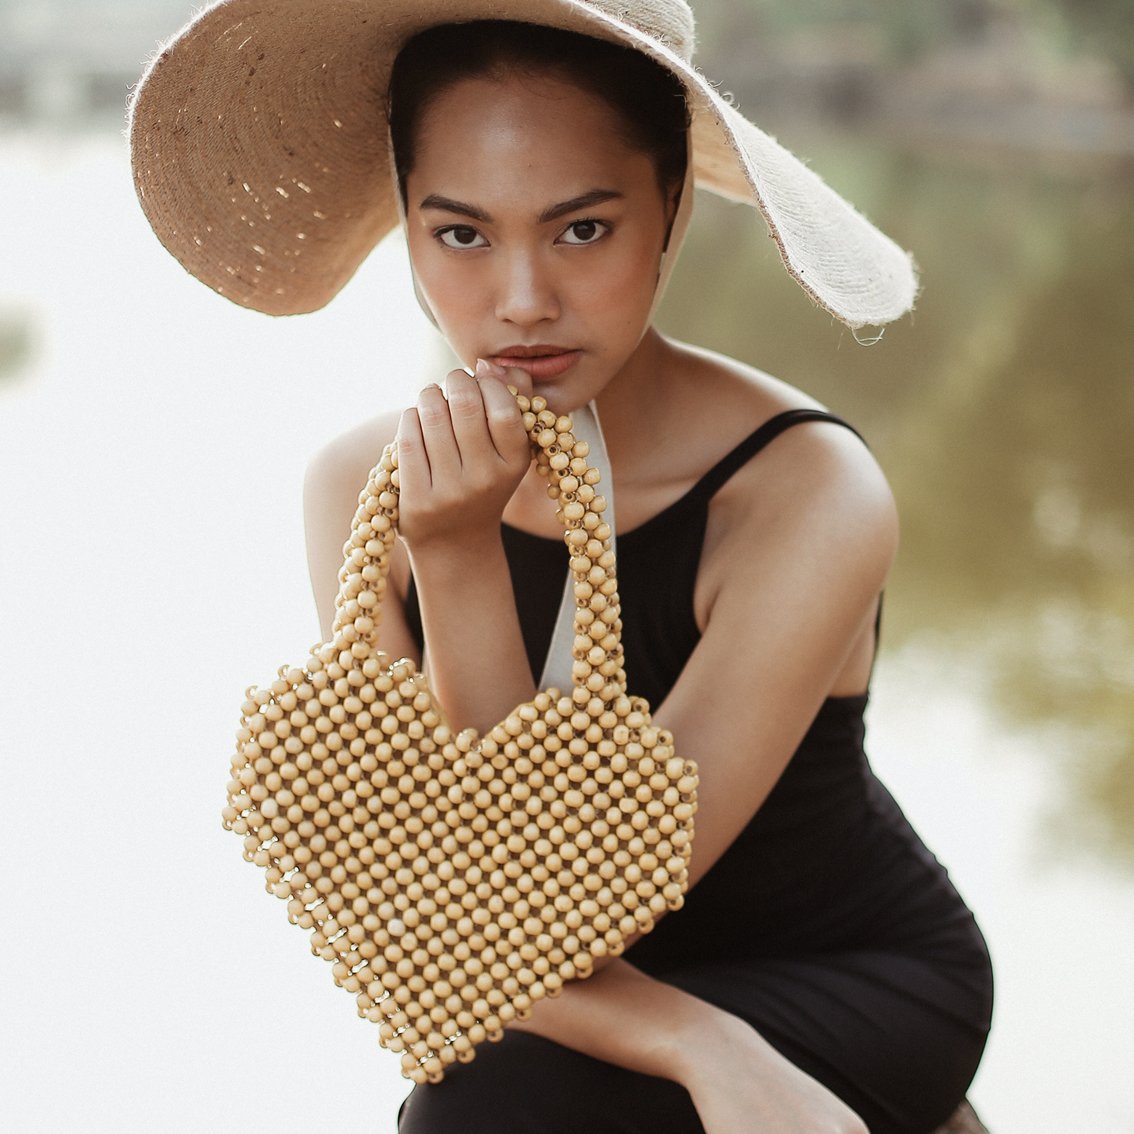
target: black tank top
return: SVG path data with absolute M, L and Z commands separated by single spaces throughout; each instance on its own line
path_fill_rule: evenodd
M 634 529 L 617 532 L 617 567 L 623 624 L 623 642 L 630 693 L 645 697 L 652 707 L 661 703 L 668 694 L 701 635 L 694 616 L 693 594 L 711 499 L 726 481 L 778 435 L 801 422 L 826 421 L 854 429 L 835 415 L 809 408 L 784 411 L 769 419 L 721 459 L 678 500 Z M 538 680 L 551 639 L 568 569 L 568 555 L 561 538 L 537 536 L 504 524 L 502 536 L 533 680 Z M 406 605 L 407 625 L 420 648 L 423 638 L 416 588 L 411 577 Z M 656 569 L 662 553 L 668 566 L 664 573 Z
M 723 958 L 843 949 L 887 947 L 952 955 L 972 937 L 972 919 L 937 863 L 870 768 L 864 750 L 866 695 L 827 698 L 770 795 L 726 852 L 691 891 L 682 910 L 668 915 L 626 954 L 639 968 L 659 974 L 712 956 Z M 628 688 L 657 708 L 672 688 L 701 636 L 694 617 L 693 595 L 710 503 L 723 484 L 783 431 L 803 422 L 823 421 L 854 429 L 837 416 L 810 408 L 785 411 L 764 422 L 698 480 L 681 498 L 636 528 L 617 533 L 617 565 Z M 561 539 L 536 536 L 503 524 L 502 535 L 533 679 L 541 672 L 567 575 L 567 554 Z M 412 578 L 406 600 L 406 621 L 420 648 L 423 638 L 416 590 Z

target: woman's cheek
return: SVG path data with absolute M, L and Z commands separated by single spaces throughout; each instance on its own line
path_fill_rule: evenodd
M 593 294 L 601 307 L 610 311 L 621 310 L 628 317 L 647 314 L 652 307 L 660 270 L 660 256 L 651 244 L 633 250 L 632 254 L 624 254 L 597 274 L 596 285 Z
M 450 345 L 463 357 L 468 344 L 464 341 L 471 337 L 476 324 L 476 296 L 481 292 L 462 278 L 462 273 L 452 271 L 430 272 L 428 266 L 416 266 L 417 281 L 421 294 Z

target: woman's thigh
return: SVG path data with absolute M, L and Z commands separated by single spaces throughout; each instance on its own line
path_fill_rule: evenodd
M 482 1043 L 471 1063 L 452 1066 L 441 1083 L 416 1087 L 406 1100 L 399 1115 L 398 1134 L 694 1134 L 705 1134 L 687 1091 L 675 1082 L 627 1071 L 529 1033 L 507 1032 L 498 1043 Z
M 942 1124 L 963 1099 L 983 1052 L 991 1014 L 991 984 L 987 969 L 979 964 L 946 966 L 901 955 L 867 951 L 796 959 L 763 959 L 760 963 L 704 965 L 661 978 L 746 1020 L 784 1056 L 838 1095 L 862 1117 L 872 1134 L 924 1134 Z
M 707 964 L 658 976 L 746 1020 L 788 1059 L 833 1091 L 860 1114 L 873 1134 L 923 1134 L 941 1124 L 963 1098 L 984 1047 L 991 1004 L 987 969 L 979 965 L 946 967 L 902 956 L 864 952 L 802 959 L 766 958 L 757 963 Z M 451 1068 L 442 1084 L 417 1088 L 410 1095 L 400 1117 L 399 1134 L 705 1134 L 687 1091 L 672 1081 L 629 1072 L 530 1034 L 507 1032 L 499 1043 L 482 1045 L 472 1063 Z

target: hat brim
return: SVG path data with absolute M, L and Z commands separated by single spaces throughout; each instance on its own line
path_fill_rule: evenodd
M 321 309 L 340 291 L 376 244 L 400 222 L 389 159 L 384 97 L 393 60 L 407 39 L 429 26 L 483 19 L 509 19 L 555 26 L 629 45 L 648 54 L 674 73 L 685 87 L 691 112 L 695 185 L 759 208 L 789 272 L 816 303 L 852 328 L 889 323 L 912 308 L 918 285 L 912 259 L 792 154 L 729 105 L 704 77 L 671 48 L 579 0 L 314 0 L 221 0 L 198 15 L 150 62 L 131 98 L 129 132 L 134 181 L 142 208 L 162 243 L 191 274 L 240 305 L 278 316 Z

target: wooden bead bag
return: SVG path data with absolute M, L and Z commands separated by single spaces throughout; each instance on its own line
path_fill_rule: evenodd
M 388 446 L 361 493 L 341 574 L 331 641 L 314 646 L 304 667 L 282 667 L 269 687 L 247 691 L 222 822 L 243 839 L 244 858 L 265 869 L 267 890 L 287 902 L 288 921 L 310 931 L 311 951 L 333 964 L 334 981 L 355 996 L 358 1014 L 379 1024 L 380 1044 L 402 1054 L 402 1074 L 416 1082 L 439 1081 L 448 1065 L 473 1059 L 477 1043 L 499 1039 L 509 1020 L 528 1017 L 535 1001 L 557 994 L 567 980 L 590 976 L 595 957 L 621 954 L 629 937 L 652 930 L 657 915 L 683 905 L 696 806 L 697 767 L 675 755 L 671 733 L 652 724 L 647 702 L 627 694 L 612 535 L 587 442 L 575 439 L 571 418 L 551 414 L 542 398 L 518 397 L 525 425 L 565 530 L 574 603 L 571 689 L 547 688 L 485 734 L 452 731 L 425 678 L 409 659 L 394 660 L 377 648 L 377 630 L 399 515 L 396 447 Z

